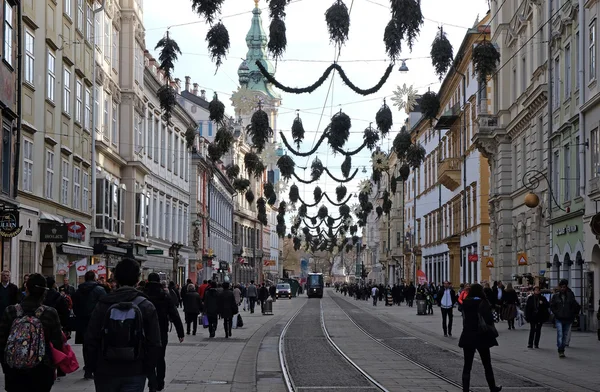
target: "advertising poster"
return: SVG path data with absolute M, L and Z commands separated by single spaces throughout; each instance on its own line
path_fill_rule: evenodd
M 309 267 L 309 263 L 308 259 L 302 258 L 300 264 L 300 283 L 303 287 L 306 282 L 308 274 Z

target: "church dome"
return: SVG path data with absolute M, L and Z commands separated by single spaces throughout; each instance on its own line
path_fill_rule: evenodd
M 238 75 L 240 84 L 244 85 L 248 83 L 249 79 L 249 68 L 245 59 L 241 64 L 238 69 Z

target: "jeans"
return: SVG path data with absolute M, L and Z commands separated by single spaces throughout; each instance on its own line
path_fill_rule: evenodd
M 148 377 L 148 381 L 149 387 L 156 389 L 160 389 L 164 388 L 164 383 L 166 372 L 166 361 L 165 363 L 166 348 L 167 344 L 163 344 L 161 349 L 160 356 L 158 359 L 156 366 L 150 373 Z
M 496 388 L 491 359 L 490 348 L 486 347 L 480 347 L 474 348 L 468 347 L 470 348 L 463 348 L 464 356 L 464 364 L 462 376 L 463 392 L 470 392 L 470 376 L 475 353 L 475 351 L 478 351 L 484 368 L 486 380 L 491 391 Z
M 207 315 L 209 324 L 208 326 L 210 337 L 214 337 L 218 324 L 218 316 L 216 315 Z
M 444 333 L 445 334 L 449 333 L 451 334 L 452 333 L 453 313 L 453 308 L 441 308 L 442 318 L 442 325 Z
M 573 321 L 560 320 L 556 319 L 555 322 L 557 334 L 557 346 L 559 352 L 564 352 L 572 322 Z
M 249 306 L 251 313 L 254 313 L 254 310 L 256 302 L 256 297 L 249 297 Z
M 195 335 L 197 331 L 198 319 L 198 314 L 194 313 L 186 313 L 185 317 L 186 321 L 187 329 L 187 334 L 190 334 L 191 327 L 193 327 L 192 331 L 193 331 L 194 336 Z
M 223 318 L 224 329 L 226 334 L 226 336 L 231 336 L 232 326 L 232 318 Z
M 373 306 L 376 306 L 377 304 L 378 297 L 377 296 L 373 296 Z
M 538 348 L 541 335 L 541 331 L 543 323 L 539 322 L 530 322 L 530 331 L 529 335 L 528 346 L 531 347 L 534 345 Z
M 108 377 L 96 377 L 94 380 L 96 392 L 144 392 L 146 377 L 144 374 L 139 376 L 116 377 L 112 376 Z

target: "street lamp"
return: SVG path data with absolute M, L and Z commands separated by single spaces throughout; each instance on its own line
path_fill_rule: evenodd
M 406 64 L 406 60 L 408 59 L 401 59 L 401 65 L 399 69 L 399 72 L 404 74 L 408 72 L 409 70 L 409 69 Z
M 522 181 L 523 185 L 529 192 L 525 197 L 524 202 L 526 206 L 530 208 L 534 208 L 538 206 L 540 201 L 538 195 L 534 193 L 534 190 L 538 188 L 540 184 L 540 179 L 545 180 L 548 187 L 548 191 L 555 205 L 561 210 L 565 212 L 569 212 L 560 205 L 557 200 L 554 194 L 552 189 L 551 184 L 548 178 L 544 173 L 540 171 L 535 169 L 531 169 L 526 172 L 523 176 Z

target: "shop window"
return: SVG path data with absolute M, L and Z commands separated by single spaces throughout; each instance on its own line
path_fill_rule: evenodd
M 26 274 L 30 274 L 36 272 L 35 261 L 37 257 L 36 252 L 36 243 L 32 241 L 25 241 L 21 240 L 19 243 L 19 275 L 18 279 L 19 285 L 23 280 L 23 276 Z

